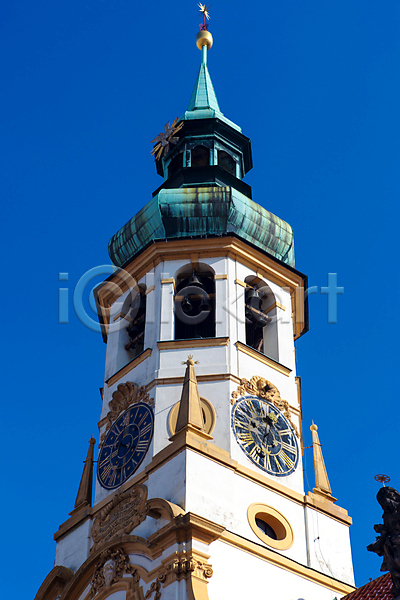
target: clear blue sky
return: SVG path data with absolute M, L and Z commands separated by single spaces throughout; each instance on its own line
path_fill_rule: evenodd
M 195 1 L 140 3 L 127 0 L 72 0 L 65 2 L 14 0 L 3 5 L 0 24 L 1 68 L 1 179 L 3 267 L 2 419 L 3 423 L 2 502 L 5 580 L 1 585 L 7 599 L 23 573 L 23 599 L 31 600 L 54 562 L 53 533 L 72 510 L 89 438 L 96 433 L 101 403 L 98 389 L 103 383 L 105 347 L 99 335 L 82 326 L 70 309 L 70 324 L 59 325 L 57 317 L 58 272 L 68 272 L 70 290 L 88 269 L 108 262 L 107 241 L 146 202 L 161 182 L 155 171 L 150 142 L 167 122 L 186 110 L 201 58 L 194 42 L 200 20 Z M 354 519 L 351 531 L 357 585 L 379 575 L 380 560 L 364 548 L 374 540 L 373 524 L 380 521 L 381 510 L 374 497 L 379 487 L 373 475 L 382 472 L 392 476 L 392 486 L 399 488 L 399 300 L 398 253 L 400 121 L 399 117 L 400 11 L 398 0 L 248 2 L 213 0 L 210 25 L 215 42 L 209 56 L 209 67 L 221 109 L 252 141 L 254 168 L 245 179 L 253 187 L 253 199 L 291 224 L 295 230 L 296 268 L 309 275 L 310 286 L 325 286 L 328 272 L 335 272 L 346 293 L 338 299 L 338 324 L 327 324 L 327 296 L 315 295 L 310 298 L 310 332 L 297 343 L 298 374 L 302 377 L 305 443 L 311 444 L 309 424 L 317 422 L 333 493 Z M 307 486 L 313 486 L 312 450 L 306 450 Z

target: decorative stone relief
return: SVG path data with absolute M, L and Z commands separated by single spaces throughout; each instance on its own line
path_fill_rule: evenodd
M 94 520 L 91 533 L 92 538 L 95 543 L 90 552 L 95 551 L 101 544 L 110 540 L 115 537 L 128 534 L 143 521 L 145 520 L 149 510 L 147 503 L 147 488 L 143 485 L 138 485 L 126 491 L 118 493 L 100 512 Z
M 232 392 L 231 404 L 235 404 L 238 398 L 247 394 L 254 395 L 264 399 L 271 403 L 279 410 L 280 410 L 287 419 L 298 437 L 299 435 L 296 425 L 292 422 L 289 403 L 281 398 L 279 390 L 271 382 L 260 376 L 253 376 L 249 382 L 246 378 L 241 379 L 241 383 L 238 387 L 237 390 Z
M 145 600 L 149 600 L 154 592 L 154 595 L 153 600 L 160 600 L 161 596 L 161 591 L 160 593 L 161 585 L 160 581 L 156 581 L 152 583 L 150 588 L 147 592 L 145 596 Z
M 184 552 L 180 555 L 177 555 L 176 558 L 162 569 L 158 577 L 159 581 L 163 582 L 174 578 L 179 579 L 183 577 L 188 573 L 192 573 L 200 579 L 205 580 L 212 577 L 213 573 L 212 566 L 207 563 L 207 562 L 196 559 L 193 555 L 189 555 Z
M 94 574 L 91 582 L 90 597 L 92 598 L 101 591 L 111 586 L 122 578 L 126 573 L 132 576 L 134 583 L 138 583 L 140 578 L 135 568 L 130 564 L 129 557 L 122 549 L 109 549 L 100 554 L 100 560 L 96 565 Z
M 115 419 L 133 403 L 143 402 L 151 406 L 154 404 L 154 398 L 150 399 L 149 395 L 146 391 L 146 386 L 139 387 L 137 383 L 131 382 L 127 382 L 124 384 L 119 384 L 116 390 L 113 392 L 111 401 L 109 403 L 110 410 L 104 419 L 100 422 L 100 426 L 106 423 L 106 430 L 101 434 L 100 443 L 103 442 L 107 432 L 110 428 Z

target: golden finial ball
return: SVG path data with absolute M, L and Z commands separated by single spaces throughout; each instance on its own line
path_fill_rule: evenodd
M 208 50 L 212 47 L 213 43 L 213 38 L 210 32 L 206 30 L 202 30 L 197 34 L 196 39 L 196 44 L 200 51 L 204 45 L 206 45 Z

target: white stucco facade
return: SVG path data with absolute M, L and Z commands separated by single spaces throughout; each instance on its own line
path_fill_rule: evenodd
M 107 344 L 103 405 L 99 423 L 100 434 L 104 434 L 113 393 L 130 381 L 145 389 L 154 414 L 154 434 L 145 458 L 133 475 L 119 489 L 107 490 L 96 480 L 93 506 L 83 520 L 74 524 L 74 515 L 57 537 L 56 564 L 78 574 L 97 552 L 91 534 L 93 521 L 117 495 L 140 484 L 146 486 L 148 499 L 168 503 L 179 514 L 201 521 L 207 531 L 217 530 L 218 534 L 196 534 L 187 542 L 164 543 L 164 533 L 172 524 L 171 517 L 151 512 L 130 531 L 122 546 L 129 555 L 130 564 L 137 566 L 141 574 L 140 593 L 152 598 L 156 590 L 151 587 L 151 573 L 161 572 L 172 555 L 181 557 L 195 550 L 212 566 L 212 577 L 203 582 L 201 599 L 239 598 L 261 593 L 282 600 L 315 600 L 339 598 L 354 584 L 347 513 L 335 507 L 329 499 L 305 494 L 301 450 L 301 400 L 295 366 L 293 290 L 267 277 L 267 269 L 253 268 L 230 256 L 196 256 L 197 269 L 213 273 L 215 288 L 215 338 L 175 340 L 175 299 L 179 275 L 193 265 L 186 258 L 161 261 L 140 276 L 134 287 L 147 295 L 143 353 L 136 356 L 125 347 L 128 341 L 126 316 L 133 290 L 128 288 L 112 302 Z M 236 393 L 243 380 L 250 381 L 253 376 L 261 377 L 277 388 L 281 399 L 287 402 L 291 421 L 298 433 L 299 458 L 296 469 L 286 477 L 276 477 L 258 468 L 239 446 L 231 426 L 231 415 Z M 173 436 L 171 412 L 180 400 L 187 356 L 193 354 L 199 395 L 212 406 L 213 426 L 206 440 L 191 433 L 184 444 Z M 271 317 L 263 332 L 263 352 L 255 351 L 246 344 L 245 312 L 245 287 L 255 282 L 266 290 L 263 308 Z M 275 542 L 261 533 L 250 509 L 254 505 L 265 507 L 266 514 L 280 515 L 291 534 Z M 162 579 L 162 600 L 192 599 L 197 596 L 181 574 L 174 580 Z M 132 575 L 126 574 L 100 598 L 131 599 Z M 130 538 L 163 550 L 156 557 L 130 550 Z M 89 582 L 75 598 L 83 600 L 91 590 Z

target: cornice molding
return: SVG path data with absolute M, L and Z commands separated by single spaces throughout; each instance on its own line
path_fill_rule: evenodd
M 281 554 L 250 541 L 229 531 L 225 531 L 221 536 L 221 541 L 237 548 L 245 551 L 274 565 L 317 584 L 321 585 L 335 592 L 345 595 L 355 590 L 355 587 L 303 565 Z
M 269 357 L 246 345 L 239 341 L 235 343 L 237 350 L 249 356 L 270 367 L 282 374 L 289 377 L 292 371 L 292 370 Z
M 239 377 L 231 373 L 215 373 L 217 374 L 201 375 L 197 375 L 197 379 L 198 383 L 203 382 L 225 381 L 230 380 L 235 383 L 240 384 L 241 380 Z M 178 377 L 172 377 L 155 379 L 150 382 L 149 383 L 146 388 L 149 393 L 152 388 L 158 385 L 181 385 L 184 380 L 184 376 Z
M 326 515 L 347 526 L 352 525 L 352 520 L 345 509 L 330 502 L 326 502 L 323 498 L 310 492 L 306 496 L 287 487 L 277 481 L 240 464 L 231 458 L 229 453 L 209 442 L 205 442 L 204 438 L 192 431 L 183 431 L 174 436 L 174 441 L 156 454 L 148 465 L 139 473 L 117 490 L 121 493 L 136 485 L 145 483 L 152 474 L 183 451 L 191 450 L 233 471 L 238 476 L 249 480 L 298 504 Z M 94 518 L 97 514 L 112 498 L 112 496 L 104 499 L 92 508 L 88 507 L 84 512 L 72 517 L 60 525 L 59 530 L 53 535 L 56 542 L 88 518 Z
M 151 356 L 152 352 L 152 348 L 148 348 L 143 351 L 131 361 L 126 365 L 105 381 L 109 388 L 113 385 L 133 369 L 143 362 L 145 360 Z
M 57 593 L 61 594 L 67 582 L 74 576 L 74 572 L 70 569 L 63 566 L 55 566 L 49 573 L 44 580 L 37 593 L 34 600 L 46 600 L 48 596 L 48 592 Z
M 210 347 L 227 346 L 229 343 L 229 337 L 214 337 L 212 338 L 202 338 L 178 340 L 174 340 L 158 341 L 157 346 L 160 351 L 164 350 L 177 349 L 197 348 L 206 347 Z
M 224 527 L 199 515 L 190 512 L 175 517 L 172 521 L 150 536 L 147 540 L 128 535 L 123 536 L 106 544 L 86 560 L 75 573 L 65 568 L 67 579 L 62 594 L 62 600 L 71 600 L 83 593 L 88 584 L 95 577 L 96 571 L 103 557 L 115 551 L 125 556 L 130 556 L 129 569 L 136 576 L 130 581 L 138 583 L 141 578 L 146 583 L 157 581 L 165 587 L 184 578 L 187 582 L 188 593 L 191 600 L 208 600 L 207 581 L 213 574 L 212 566 L 208 562 L 210 555 L 195 549 L 184 552 L 173 552 L 167 556 L 150 571 L 136 564 L 133 555 L 137 554 L 146 556 L 153 562 L 175 544 L 196 540 L 208 546 L 214 542 L 219 541 L 250 554 L 275 566 L 342 595 L 351 593 L 355 587 L 317 571 L 271 549 L 229 531 Z M 42 585 L 35 600 L 45 600 L 54 577 L 54 570 L 64 569 L 56 566 Z M 113 584 L 113 591 L 117 591 L 117 587 Z

